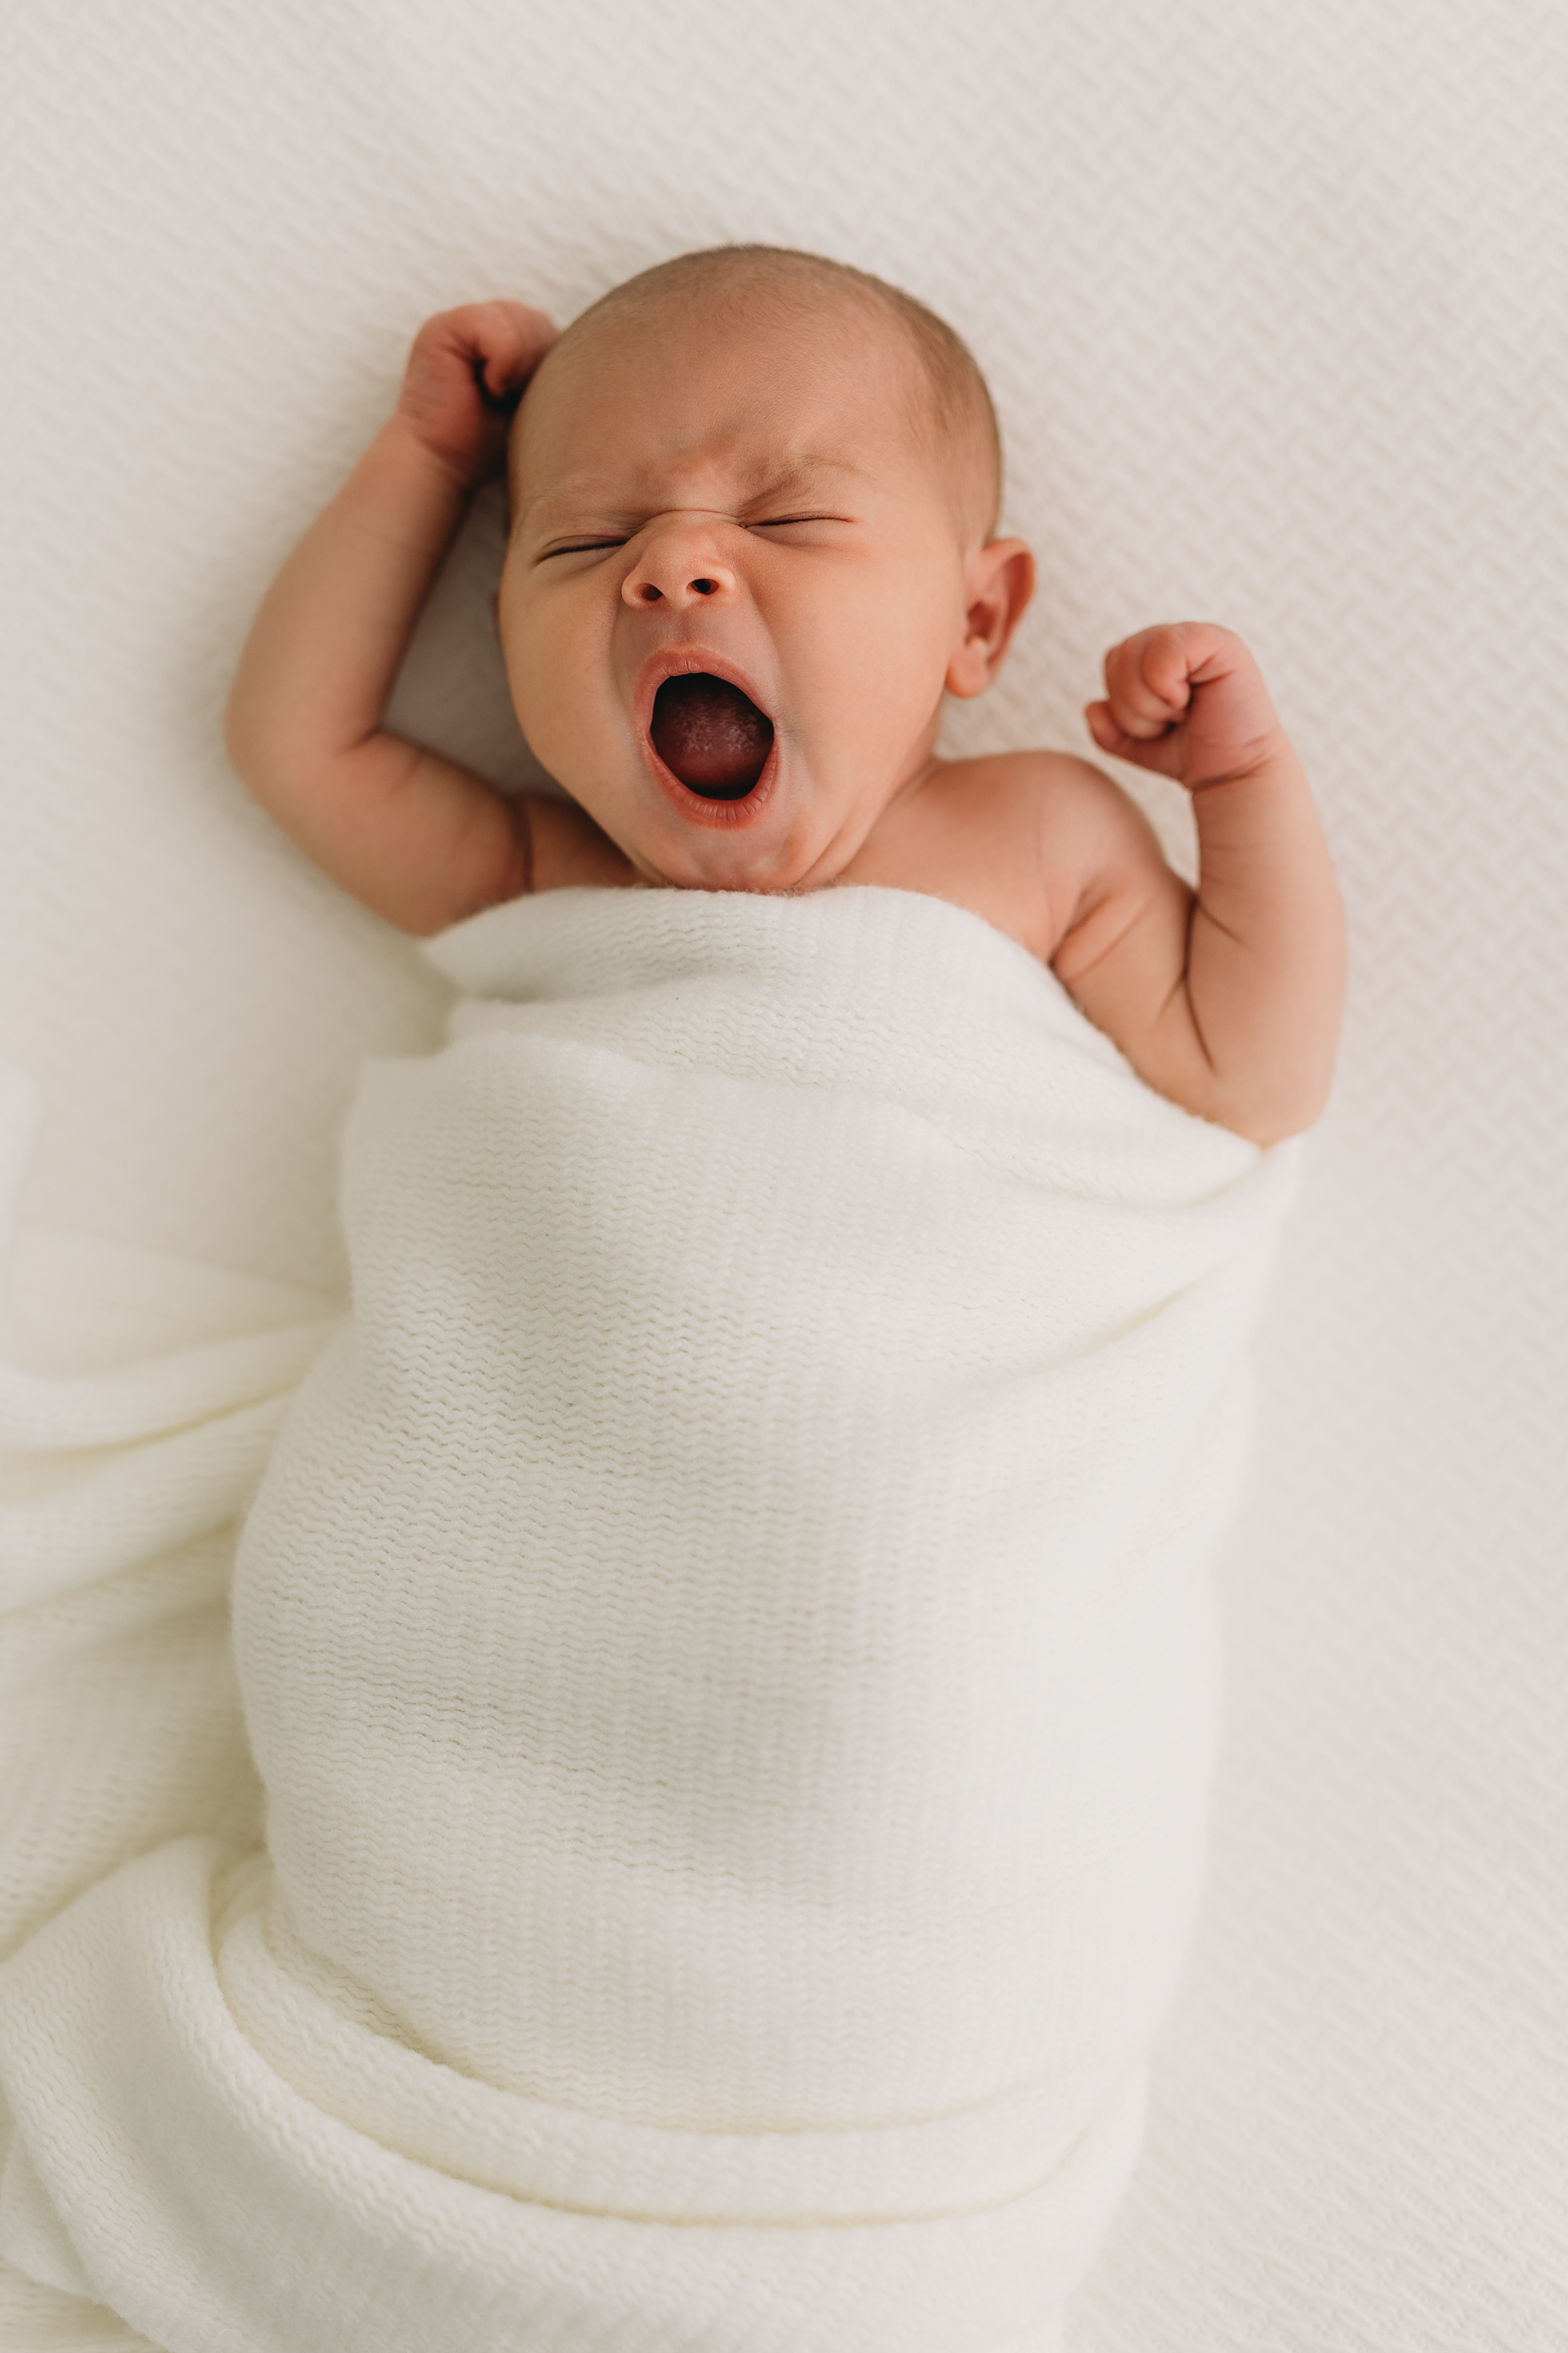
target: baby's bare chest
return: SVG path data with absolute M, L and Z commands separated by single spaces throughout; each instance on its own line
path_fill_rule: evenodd
M 1018 773 L 1011 761 L 997 760 L 948 764 L 924 790 L 887 810 L 839 878 L 845 884 L 870 884 L 933 896 L 975 913 L 1046 963 L 1056 951 L 1079 892 L 1070 842 L 1051 824 L 1049 800 L 1037 776 Z

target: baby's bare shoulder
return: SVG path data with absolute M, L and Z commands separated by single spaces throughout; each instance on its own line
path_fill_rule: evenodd
M 961 838 L 967 847 L 958 861 L 971 882 L 969 903 L 1048 963 L 1093 902 L 1129 884 L 1160 876 L 1173 880 L 1152 828 L 1134 801 L 1102 770 L 1072 753 L 1030 748 L 945 764 L 936 795 L 952 855 Z
M 565 797 L 533 792 L 520 797 L 529 840 L 529 870 L 523 888 L 536 893 L 570 887 L 630 887 L 638 881 L 636 871 L 624 854 L 578 804 Z
M 1051 839 L 1066 843 L 1075 833 L 1096 832 L 1106 824 L 1125 823 L 1124 811 L 1142 824 L 1141 812 L 1121 787 L 1102 770 L 1081 757 L 1059 750 L 1031 747 L 946 763 L 943 781 L 950 792 L 975 807 L 994 808 L 999 815 L 1046 829 Z
M 1136 825 L 1144 822 L 1125 794 L 1103 774 L 1070 754 L 1029 750 L 934 764 L 913 792 L 893 804 L 845 871 L 841 880 L 887 885 L 940 897 L 971 909 L 1048 964 L 1077 920 L 1086 895 L 1111 856 L 1118 806 L 1129 811 Z

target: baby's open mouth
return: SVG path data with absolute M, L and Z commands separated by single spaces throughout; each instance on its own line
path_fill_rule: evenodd
M 707 673 L 688 673 L 666 678 L 655 696 L 650 729 L 652 741 L 663 761 L 690 791 L 705 798 L 729 800 L 743 798 L 756 784 L 766 762 L 774 739 L 774 725 L 745 694 L 727 680 Z

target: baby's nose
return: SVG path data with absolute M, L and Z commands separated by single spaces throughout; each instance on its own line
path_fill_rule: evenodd
M 656 532 L 623 584 L 622 598 L 633 607 L 642 608 L 666 603 L 679 611 L 707 600 L 723 600 L 736 593 L 736 573 L 719 559 L 706 534 L 680 531 Z

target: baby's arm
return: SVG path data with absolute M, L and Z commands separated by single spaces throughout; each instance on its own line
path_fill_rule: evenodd
M 1051 960 L 1060 980 L 1150 1083 L 1187 1108 L 1265 1144 L 1305 1129 L 1319 1116 L 1330 1090 L 1344 993 L 1345 936 L 1342 905 L 1305 774 L 1281 728 L 1256 662 L 1235 634 L 1205 623 L 1144 630 L 1106 656 L 1106 698 L 1087 707 L 1087 722 L 1102 750 L 1178 779 L 1193 797 L 1201 872 L 1196 897 L 1162 864 L 1147 827 L 1124 796 L 1106 785 L 1098 854 L 1089 860 L 1078 904 Z
M 543 314 L 509 301 L 469 305 L 428 320 L 413 344 L 398 406 L 335 498 L 295 549 L 263 603 L 244 651 L 226 712 L 225 741 L 238 773 L 275 818 L 331 876 L 377 913 L 423 936 L 531 887 L 529 814 L 455 763 L 383 729 L 381 714 L 423 603 L 477 485 L 503 463 L 508 414 L 555 331 Z

